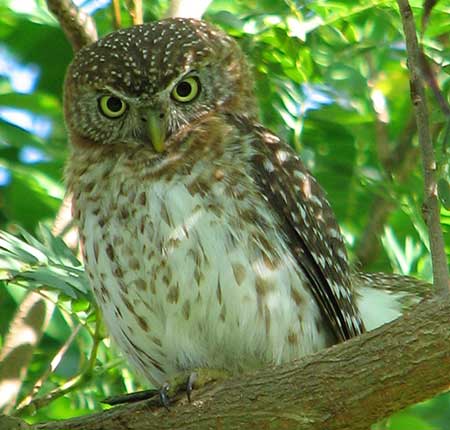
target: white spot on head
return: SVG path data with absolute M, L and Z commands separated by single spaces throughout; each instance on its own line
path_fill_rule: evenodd
M 278 137 L 266 131 L 263 133 L 263 137 L 266 142 L 271 143 L 277 143 L 281 140 Z
M 264 168 L 267 172 L 272 173 L 274 171 L 274 167 L 272 162 L 268 159 L 265 159 L 263 163 L 263 166 Z
M 305 173 L 304 173 L 299 170 L 294 170 L 293 175 L 296 178 L 303 182 L 307 177 Z
M 285 162 L 289 157 L 289 155 L 287 151 L 279 149 L 276 153 L 277 158 L 281 164 Z
M 340 239 L 341 238 L 340 234 L 338 230 L 334 228 L 329 228 L 328 231 L 329 236 L 336 239 Z
M 299 205 L 298 206 L 299 210 L 302 218 L 305 223 L 307 219 L 307 217 L 306 212 L 301 204 Z
M 342 248 L 338 248 L 336 252 L 339 257 L 343 260 L 347 260 L 347 258 L 346 254 L 343 250 Z
M 316 195 L 312 194 L 309 199 L 309 200 L 315 204 L 319 207 L 322 208 L 322 202 Z

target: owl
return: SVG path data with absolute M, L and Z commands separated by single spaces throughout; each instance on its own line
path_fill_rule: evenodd
M 65 83 L 65 117 L 72 150 L 66 169 L 67 186 L 73 197 L 73 214 L 78 224 L 86 272 L 110 334 L 132 365 L 157 387 L 179 372 L 197 368 L 224 369 L 234 374 L 265 365 L 284 363 L 363 333 L 366 321 L 373 323 L 365 293 L 367 286 L 355 292 L 344 243 L 336 219 L 323 191 L 292 148 L 258 122 L 251 70 L 235 40 L 207 22 L 190 19 L 168 19 L 116 31 L 78 52 L 68 70 Z

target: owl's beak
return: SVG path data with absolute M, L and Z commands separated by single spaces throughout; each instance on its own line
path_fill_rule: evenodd
M 160 153 L 164 151 L 165 147 L 164 144 L 166 136 L 166 123 L 160 112 L 152 110 L 149 110 L 146 115 L 147 132 L 151 142 L 156 152 Z

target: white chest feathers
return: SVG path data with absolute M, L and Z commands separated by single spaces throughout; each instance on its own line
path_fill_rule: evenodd
M 327 343 L 326 329 L 318 308 L 305 284 L 303 276 L 277 227 L 277 220 L 263 198 L 259 207 L 254 205 L 255 199 L 235 198 L 233 189 L 220 180 L 209 184 L 175 176 L 171 181 L 154 181 L 150 188 L 137 181 L 118 180 L 96 185 L 90 193 L 82 193 L 76 202 L 80 215 L 80 227 L 84 245 L 85 263 L 88 275 L 111 335 L 134 365 L 154 384 L 160 384 L 176 371 L 198 367 L 222 368 L 237 371 L 272 363 L 284 362 L 325 347 Z

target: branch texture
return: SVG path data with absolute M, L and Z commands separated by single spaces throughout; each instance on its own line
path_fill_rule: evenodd
M 397 0 L 399 7 L 405 36 L 408 60 L 408 67 L 410 75 L 410 92 L 416 118 L 419 142 L 421 148 L 424 174 L 424 216 L 429 232 L 434 284 L 440 295 L 450 295 L 449 284 L 449 273 L 442 230 L 440 224 L 440 217 L 439 202 L 437 196 L 436 164 L 431 137 L 424 85 L 421 76 L 421 50 L 418 44 L 413 14 L 408 0 Z
M 30 427 L 35 430 L 53 429 L 114 430 L 118 429 L 141 430 L 150 428 L 167 429 L 217 429 L 274 428 L 312 430 L 336 430 L 341 429 L 366 430 L 369 425 L 407 406 L 431 397 L 447 389 L 450 383 L 450 302 L 435 299 L 420 303 L 413 312 L 385 326 L 344 343 L 283 366 L 266 368 L 194 391 L 192 404 L 188 404 L 184 397 L 168 412 L 164 409 L 146 402 L 115 408 L 88 416 L 62 421 L 38 424 Z
M 70 0 L 47 0 L 47 8 L 54 14 L 58 21 L 74 51 L 77 51 L 84 46 L 94 42 L 98 39 L 96 26 L 94 20 L 80 9 Z
M 126 0 L 126 4 L 129 12 L 132 19 L 133 25 L 139 25 L 143 23 L 143 11 L 142 0 Z

